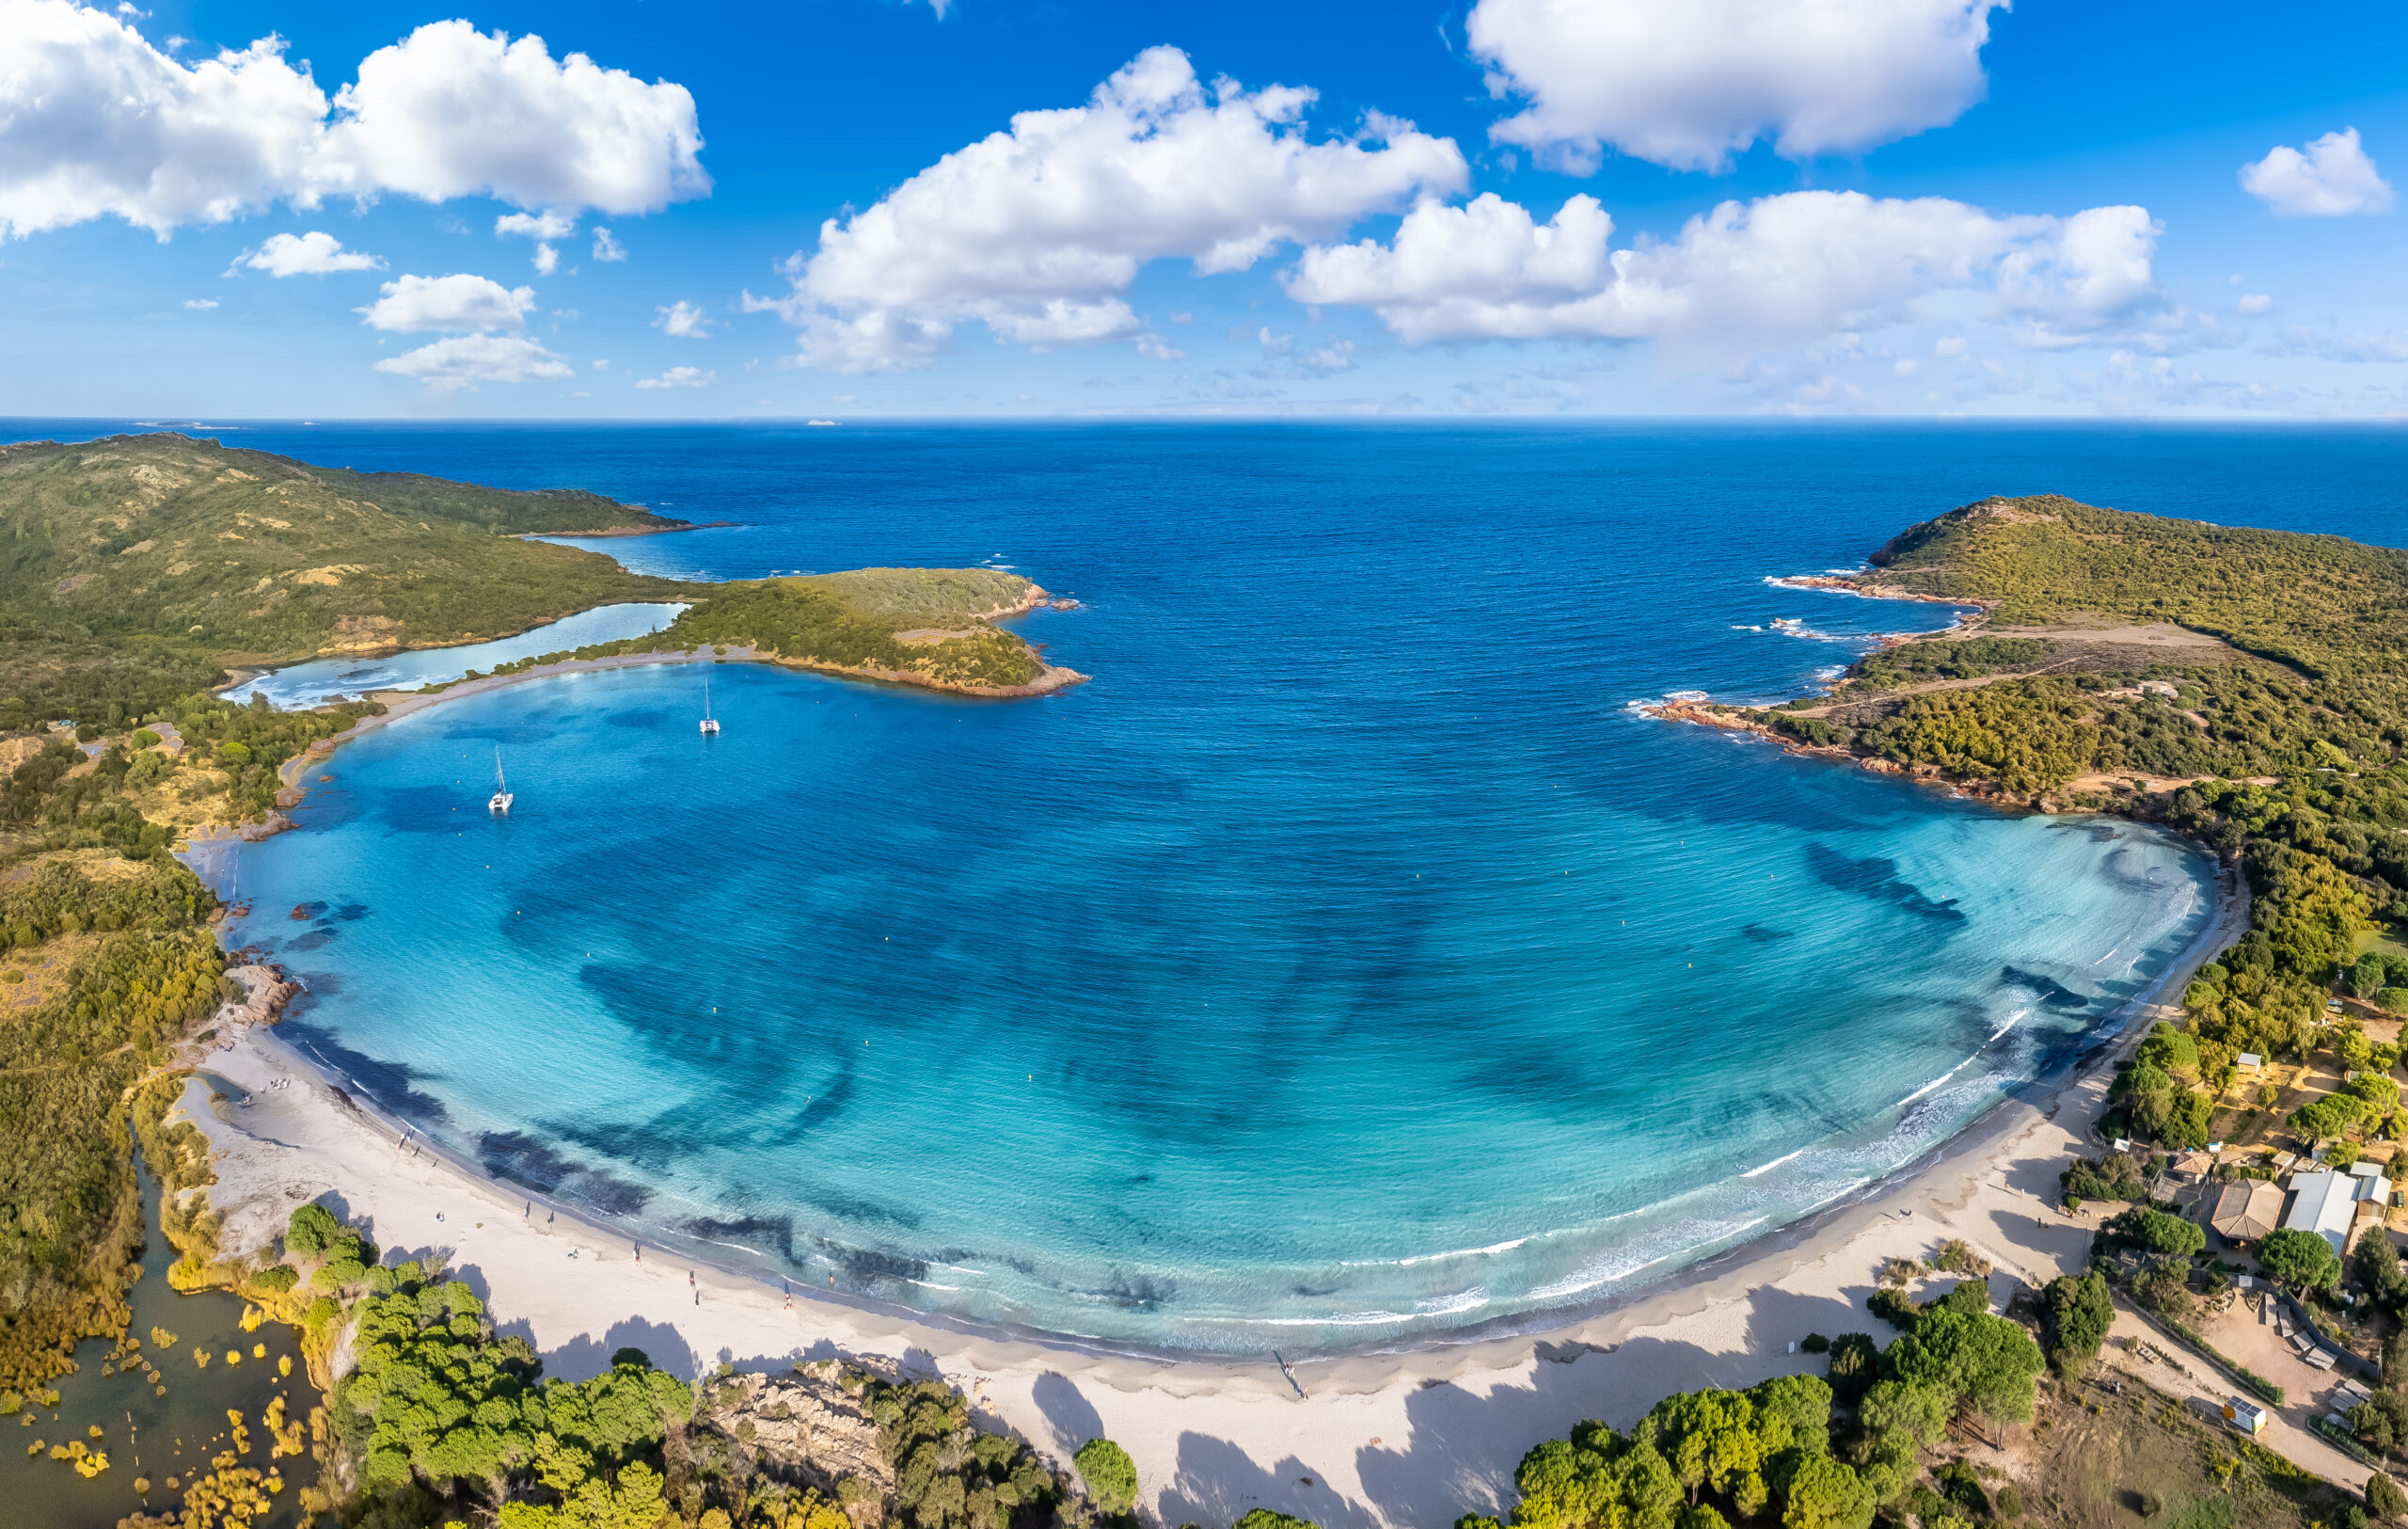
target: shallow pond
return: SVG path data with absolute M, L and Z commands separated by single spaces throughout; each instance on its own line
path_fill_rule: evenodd
M 0 1520 L 46 1529 L 108 1529 L 138 1509 L 159 1514 L 182 1508 L 182 1487 L 206 1469 L 209 1456 L 227 1447 L 230 1408 L 241 1410 L 251 1438 L 245 1466 L 267 1469 L 270 1442 L 260 1418 L 274 1395 L 284 1395 L 288 1418 L 304 1420 L 323 1397 L 308 1378 L 293 1329 L 270 1322 L 248 1333 L 240 1327 L 246 1301 L 220 1289 L 182 1296 L 169 1287 L 166 1273 L 177 1255 L 159 1230 L 160 1186 L 146 1171 L 140 1172 L 147 1236 L 141 1277 L 131 1293 L 132 1334 L 161 1376 L 165 1395 L 136 1367 L 103 1375 L 109 1342 L 91 1339 L 76 1346 L 77 1371 L 51 1382 L 61 1398 L 56 1408 L 27 1405 L 15 1419 L 0 1420 Z M 256 1529 L 283 1529 L 300 1523 L 299 1489 L 315 1478 L 317 1466 L 308 1455 L 277 1460 L 286 1483 L 271 1516 L 256 1521 Z M 109 1468 L 89 1481 L 48 1451 L 76 1439 L 108 1457 Z M 176 1335 L 178 1341 L 164 1349 L 150 1339 L 154 1326 Z M 151 1488 L 146 1499 L 135 1486 L 146 1477 Z M 211 1356 L 205 1367 L 195 1363 L 196 1349 Z M 277 1374 L 283 1359 L 292 1361 L 290 1377 Z M 236 1350 L 241 1362 L 230 1365 L 225 1356 Z

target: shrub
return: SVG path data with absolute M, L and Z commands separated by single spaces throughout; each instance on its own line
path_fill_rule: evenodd
M 1873 1315 L 1901 1330 L 1912 1330 L 1919 1314 L 1916 1304 L 1901 1291 L 1893 1287 L 1884 1286 L 1875 1292 L 1868 1301 L 1868 1309 Z
M 1886 1285 L 1904 1286 L 1921 1278 L 1925 1271 L 1925 1266 L 1913 1260 L 1893 1257 L 1885 1261 L 1879 1272 L 1880 1282 Z
M 1809 1333 L 1799 1344 L 1800 1352 L 1817 1354 L 1829 1351 L 1831 1346 L 1830 1340 L 1819 1333 Z
M 1931 1261 L 1933 1267 L 1939 1270 L 1972 1277 L 1986 1277 L 1991 1272 L 1992 1264 L 1963 1239 L 1950 1239 L 1942 1244 Z
M 2368 1479 L 2366 1489 L 2368 1511 L 2373 1518 L 2385 1521 L 2396 1520 L 2408 1515 L 2408 1494 L 2387 1474 L 2377 1473 Z

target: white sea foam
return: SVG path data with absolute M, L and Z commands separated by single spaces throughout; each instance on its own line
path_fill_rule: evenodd
M 1892 1108 L 1901 1108 L 1921 1099 L 1940 1089 L 1978 1056 L 1978 1052 L 1969 1056 L 1954 1067 L 1896 1102 Z
M 1795 1151 L 1748 1171 L 1739 1176 L 1749 1179 L 1755 1178 L 1799 1157 L 1812 1149 L 1800 1148 Z
M 1405 1267 L 1454 1259 L 1494 1255 L 1520 1248 L 1543 1234 L 1535 1234 L 1483 1247 L 1416 1255 L 1391 1260 L 1339 1260 L 1340 1267 Z

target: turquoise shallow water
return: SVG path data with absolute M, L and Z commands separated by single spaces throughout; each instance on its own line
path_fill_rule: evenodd
M 2172 838 L 2130 824 L 2019 817 L 1631 711 L 1630 701 L 1690 686 L 1728 698 L 1794 694 L 1883 629 L 1940 624 L 1948 612 L 1766 588 L 1766 576 L 1850 564 L 1904 524 L 1995 488 L 2057 487 L 2131 507 L 2393 535 L 2397 438 L 2085 433 L 897 427 L 879 432 L 355 430 L 333 457 L 531 486 L 570 482 L 738 529 L 603 546 L 649 570 L 708 578 L 881 563 L 1013 565 L 1086 604 L 1022 626 L 1094 682 L 1031 703 L 977 703 L 736 664 L 711 670 L 723 737 L 699 736 L 700 670 L 668 666 L 541 681 L 446 704 L 341 750 L 291 833 L 241 852 L 247 938 L 313 989 L 293 1028 L 393 1109 L 496 1171 L 736 1265 L 965 1318 L 1186 1350 L 1345 1349 L 1559 1314 L 1604 1300 L 1800 1215 L 1917 1156 L 2074 1048 L 2187 944 L 2210 915 L 2210 867 Z M 519 803 L 505 823 L 483 811 L 499 744 Z M 310 431 L 261 429 L 249 443 L 325 454 Z

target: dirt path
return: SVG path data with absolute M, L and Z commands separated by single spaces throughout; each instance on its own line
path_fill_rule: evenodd
M 2101 1364 L 2220 1414 L 2225 1399 L 2237 1394 L 2237 1387 L 2203 1359 L 2182 1350 L 2119 1303 L 2108 1346 L 2101 1352 Z M 2321 1398 L 2337 1378 L 2321 1375 L 2321 1388 L 2311 1394 L 2279 1377 L 2269 1377 L 2285 1385 L 2287 1404 L 2272 1410 L 2258 1441 L 2308 1471 L 2344 1487 L 2362 1485 L 2370 1470 L 2317 1437 L 2308 1427 L 2309 1420 L 2327 1410 Z M 2128 1352 L 2121 1345 L 2128 1339 L 2140 1346 Z

